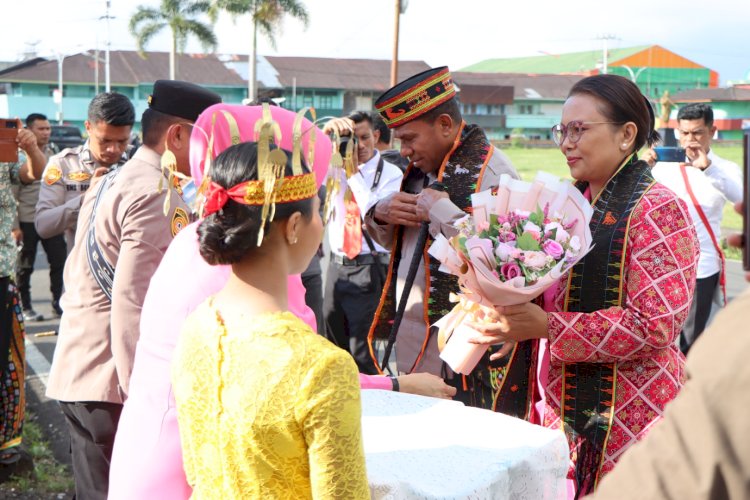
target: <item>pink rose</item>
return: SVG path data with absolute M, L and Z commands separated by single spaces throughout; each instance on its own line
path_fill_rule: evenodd
M 549 256 L 558 261 L 564 254 L 564 250 L 561 244 L 556 241 L 547 239 L 542 245 L 542 250 Z
M 485 221 L 481 221 L 477 226 L 477 231 L 480 232 L 486 231 L 489 230 L 490 226 L 489 222 Z
M 510 262 L 501 266 L 500 271 L 502 275 L 506 281 L 511 280 L 519 276 L 522 276 L 522 272 L 520 266 L 515 262 Z
M 523 262 L 526 267 L 532 270 L 540 270 L 547 266 L 548 262 L 548 256 L 544 252 L 538 251 L 529 251 L 524 253 Z

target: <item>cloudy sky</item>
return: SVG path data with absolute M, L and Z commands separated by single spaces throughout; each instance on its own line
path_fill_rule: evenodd
M 611 47 L 657 44 L 719 72 L 721 82 L 750 78 L 750 2 L 746 0 L 633 0 L 622 2 L 602 0 L 410 0 L 405 14 L 401 16 L 400 58 L 423 60 L 434 66 L 447 64 L 455 70 L 488 58 L 557 54 L 574 51 L 602 49 L 602 35 L 612 35 Z M 259 51 L 263 55 L 373 58 L 391 59 L 393 39 L 394 0 L 302 0 L 310 14 L 310 25 L 306 30 L 296 21 L 286 20 L 280 28 L 275 50 L 264 38 L 260 40 Z M 106 0 L 25 0 L 14 4 L 10 15 L 4 15 L 0 24 L 5 39 L 0 49 L 0 60 L 16 60 L 35 43 L 38 55 L 51 55 L 56 51 L 72 53 L 103 46 L 107 37 L 106 23 L 99 18 L 104 15 Z M 158 6 L 161 0 L 111 0 L 111 49 L 133 49 L 135 45 L 126 24 L 138 5 Z M 251 41 L 248 16 L 235 21 L 223 16 L 216 26 L 220 53 L 247 54 Z M 149 45 L 148 50 L 169 50 L 169 35 L 165 32 Z M 190 42 L 187 52 L 201 52 L 200 44 Z

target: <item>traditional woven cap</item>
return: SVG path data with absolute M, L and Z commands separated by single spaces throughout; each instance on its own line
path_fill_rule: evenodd
M 198 85 L 184 81 L 170 80 L 158 80 L 154 83 L 153 92 L 148 98 L 148 104 L 149 108 L 169 115 L 183 118 L 192 121 L 196 121 L 199 115 L 207 108 L 222 101 L 221 96 Z
M 375 107 L 389 128 L 395 128 L 415 119 L 454 97 L 456 91 L 448 66 L 443 66 L 425 71 L 413 76 L 391 88 L 380 96 L 375 103 Z

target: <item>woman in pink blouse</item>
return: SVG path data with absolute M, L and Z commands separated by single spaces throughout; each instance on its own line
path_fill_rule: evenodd
M 488 327 L 476 326 L 486 334 L 475 342 L 491 344 L 501 341 L 539 340 L 540 363 L 538 384 L 542 400 L 537 418 L 547 427 L 564 429 L 571 447 L 571 493 L 577 497 L 593 492 L 600 477 L 610 471 L 627 448 L 642 438 L 660 418 L 666 404 L 676 396 L 683 381 L 684 358 L 675 343 L 691 305 L 699 246 L 686 206 L 668 189 L 654 181 L 648 165 L 636 157 L 639 149 L 658 140 L 651 106 L 633 82 L 615 75 L 598 75 L 583 79 L 572 88 L 563 108 L 562 123 L 552 128 L 553 136 L 565 157 L 576 184 L 591 201 L 595 212 L 590 224 L 595 248 L 564 277 L 559 287 L 545 294 L 542 308 L 534 303 L 497 309 L 498 322 Z

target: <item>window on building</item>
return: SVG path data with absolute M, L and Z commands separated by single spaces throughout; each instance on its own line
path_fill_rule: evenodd
M 318 98 L 319 103 L 318 107 L 321 108 L 326 109 L 330 109 L 334 107 L 333 104 L 333 96 L 329 94 L 323 94 L 325 95 L 320 95 Z

